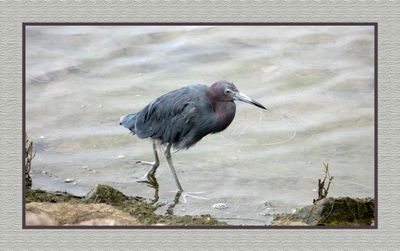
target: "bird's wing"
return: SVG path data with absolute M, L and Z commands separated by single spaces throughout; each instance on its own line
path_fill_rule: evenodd
M 161 140 L 162 143 L 176 143 L 180 140 L 192 129 L 194 121 L 199 112 L 198 110 L 210 105 L 205 95 L 207 86 L 199 85 L 194 85 L 181 88 L 163 95 L 151 102 L 138 114 L 135 131 L 140 138 L 145 138 L 150 137 Z

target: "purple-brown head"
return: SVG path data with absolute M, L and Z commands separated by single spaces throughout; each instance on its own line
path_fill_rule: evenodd
M 247 96 L 239 92 L 237 88 L 233 83 L 226 81 L 218 81 L 209 87 L 209 92 L 212 97 L 211 98 L 217 101 L 232 101 L 237 100 L 245 102 L 254 105 L 263 109 L 266 109 L 263 105 Z

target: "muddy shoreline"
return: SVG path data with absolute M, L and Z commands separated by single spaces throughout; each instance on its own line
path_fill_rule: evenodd
M 35 189 L 27 189 L 26 198 L 26 226 L 33 226 L 37 225 L 46 226 L 107 225 L 130 226 L 227 226 L 227 223 L 217 220 L 208 214 L 196 216 L 185 215 L 179 216 L 173 214 L 173 203 L 168 205 L 169 209 L 163 216 L 154 212 L 162 205 L 146 200 L 145 198 L 128 196 L 108 185 L 97 185 L 85 196 L 75 196 L 65 192 L 51 192 Z M 276 214 L 271 226 L 373 226 L 375 202 L 373 198 L 355 198 L 345 197 L 335 198 L 329 197 L 304 207 L 297 209 L 294 213 Z
M 167 226 L 171 225 L 178 226 L 209 226 L 226 225 L 226 223 L 218 221 L 210 215 L 188 216 L 190 215 L 180 216 L 174 215 L 172 209 L 163 215 L 156 214 L 155 210 L 161 205 L 152 203 L 141 197 L 126 196 L 121 192 L 110 186 L 106 185 L 97 185 L 85 196 L 80 197 L 69 194 L 65 192 L 51 192 L 35 189 L 27 189 L 26 198 L 27 225 L 56 225 L 60 226 L 77 225 L 119 225 L 123 226 L 156 225 Z

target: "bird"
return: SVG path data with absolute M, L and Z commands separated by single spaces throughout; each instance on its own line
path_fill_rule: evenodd
M 154 176 L 160 163 L 157 151 L 157 145 L 166 145 L 165 156 L 174 178 L 178 191 L 182 192 L 183 190 L 176 173 L 171 155 L 171 148 L 179 150 L 190 148 L 202 139 L 206 135 L 220 132 L 226 129 L 231 123 L 235 117 L 236 109 L 235 101 L 242 101 L 256 106 L 263 109 L 267 109 L 262 104 L 239 92 L 236 86 L 231 82 L 225 80 L 214 83 L 210 86 L 199 84 L 185 86 L 167 93 L 155 99 L 145 106 L 142 110 L 124 115 L 120 117 L 120 124 L 131 131 L 131 133 L 141 139 L 151 138 L 155 160 L 154 162 L 139 161 L 137 163 L 152 165 L 146 176 L 149 179 Z

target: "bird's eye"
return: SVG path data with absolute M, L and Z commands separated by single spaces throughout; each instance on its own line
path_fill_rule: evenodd
M 223 92 L 226 94 L 231 94 L 233 92 L 229 89 L 227 89 Z

